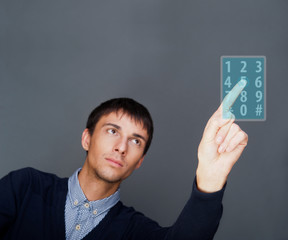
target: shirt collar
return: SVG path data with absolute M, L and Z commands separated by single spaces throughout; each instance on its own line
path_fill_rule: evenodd
M 103 199 L 94 201 L 88 201 L 80 186 L 78 178 L 78 175 L 81 169 L 79 167 L 69 179 L 68 184 L 68 196 L 69 194 L 70 203 L 72 208 L 80 207 L 87 203 L 89 204 L 89 208 L 94 212 L 97 212 L 97 214 L 93 214 L 94 218 L 95 217 L 108 210 L 114 206 L 120 199 L 120 188 L 113 194 Z

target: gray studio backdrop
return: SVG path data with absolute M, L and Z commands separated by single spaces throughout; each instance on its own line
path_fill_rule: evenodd
M 288 0 L 258 0 L 170 1 L 144 0 L 123 1 L 25 0 L 0 0 L 0 7 L 0 156 L 0 178 L 12 170 L 29 166 L 61 176 L 69 176 L 84 163 L 85 154 L 80 145 L 81 134 L 90 111 L 101 102 L 110 98 L 126 96 L 134 98 L 148 107 L 155 121 L 155 139 L 142 167 L 122 185 L 122 201 L 127 205 L 131 205 L 166 227 L 174 222 L 190 194 L 197 164 L 197 149 L 206 122 L 220 104 L 220 56 L 225 55 L 264 55 L 267 59 L 267 120 L 263 122 L 239 122 L 240 126 L 249 134 L 249 145 L 231 173 L 224 198 L 224 214 L 215 240 L 288 240 L 288 193 L 287 189 L 288 173 L 287 80 Z

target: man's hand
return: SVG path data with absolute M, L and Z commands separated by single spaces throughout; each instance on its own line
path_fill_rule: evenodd
M 248 135 L 243 131 L 242 131 L 238 125 L 234 123 L 235 118 L 234 115 L 229 112 L 229 110 L 239 95 L 246 85 L 246 80 L 240 80 L 225 98 L 220 106 L 209 120 L 205 128 L 198 150 L 198 165 L 196 173 L 197 185 L 200 191 L 209 193 L 217 191 L 222 189 L 233 166 L 239 158 L 248 142 Z

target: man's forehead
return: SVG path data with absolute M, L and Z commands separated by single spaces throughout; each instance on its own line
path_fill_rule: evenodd
M 142 120 L 140 119 L 138 119 L 134 116 L 130 114 L 125 112 L 122 110 L 117 110 L 119 111 L 114 111 L 106 114 L 102 116 L 99 120 L 100 122 L 101 120 L 106 121 L 113 120 L 118 122 L 123 120 L 123 121 L 127 122 L 127 120 L 131 122 L 131 123 L 136 125 L 137 128 L 140 128 L 146 131 L 147 133 L 147 130 L 144 125 Z

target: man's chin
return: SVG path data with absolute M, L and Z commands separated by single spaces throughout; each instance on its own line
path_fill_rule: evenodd
M 97 174 L 97 177 L 103 181 L 110 184 L 118 184 L 122 182 L 122 179 L 118 176 L 114 176 L 102 174 Z

